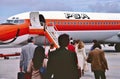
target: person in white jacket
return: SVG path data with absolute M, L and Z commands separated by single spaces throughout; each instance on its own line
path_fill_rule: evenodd
M 88 68 L 87 67 L 87 63 L 86 59 L 87 59 L 85 50 L 84 43 L 81 41 L 79 41 L 77 45 L 76 43 L 75 50 L 77 54 L 78 62 L 78 67 L 82 68 L 81 69 L 82 75 L 84 75 L 84 70 L 85 72 Z

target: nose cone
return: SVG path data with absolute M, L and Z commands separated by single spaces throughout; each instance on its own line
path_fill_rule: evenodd
M 13 38 L 16 37 L 16 33 L 18 36 L 24 35 L 24 34 L 28 34 L 29 33 L 29 25 L 27 23 L 24 23 L 24 24 L 19 24 L 19 25 L 11 25 L 11 24 L 8 24 L 6 25 L 4 24 L 4 25 L 0 25 L 0 41 L 5 41 Z M 19 33 L 18 33 L 18 29 L 19 29 Z M 18 34 L 17 33 L 18 33 Z

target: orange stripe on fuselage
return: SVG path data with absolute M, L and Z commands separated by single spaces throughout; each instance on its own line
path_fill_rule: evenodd
M 58 31 L 78 31 L 81 30 L 79 31 L 86 30 L 120 30 L 120 20 L 68 20 L 70 19 L 66 20 L 52 19 L 47 19 L 46 22 L 49 26 L 51 21 L 52 22 L 53 22 L 56 27 Z
M 15 37 L 18 30 L 19 29 L 20 30 L 18 35 L 20 36 L 26 34 L 30 33 L 29 32 L 29 22 L 25 21 L 25 23 L 24 24 L 14 25 L 0 25 L 0 41 L 5 41 L 11 39 Z
M 33 34 L 44 35 L 45 31 L 44 33 L 44 29 L 29 29 L 29 34 Z

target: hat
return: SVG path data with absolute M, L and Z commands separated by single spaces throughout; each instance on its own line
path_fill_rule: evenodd
M 33 36 L 32 38 L 31 36 L 29 39 L 28 37 L 28 42 L 33 42 L 34 40 Z

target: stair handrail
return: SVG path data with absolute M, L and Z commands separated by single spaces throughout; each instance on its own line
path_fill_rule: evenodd
M 49 33 L 49 35 L 51 36 L 54 42 L 57 43 L 57 45 L 59 46 L 58 44 L 58 38 L 56 35 L 57 33 L 56 30 L 54 29 L 54 26 L 49 26 L 46 28 L 46 31 Z M 50 28 L 52 28 L 53 31 L 52 32 Z M 54 30 L 53 29 L 54 29 Z
M 56 27 L 54 22 L 49 22 L 45 25 L 47 26 L 50 27 L 48 26 L 53 26 L 54 27 L 56 31 L 58 31 L 57 27 Z

